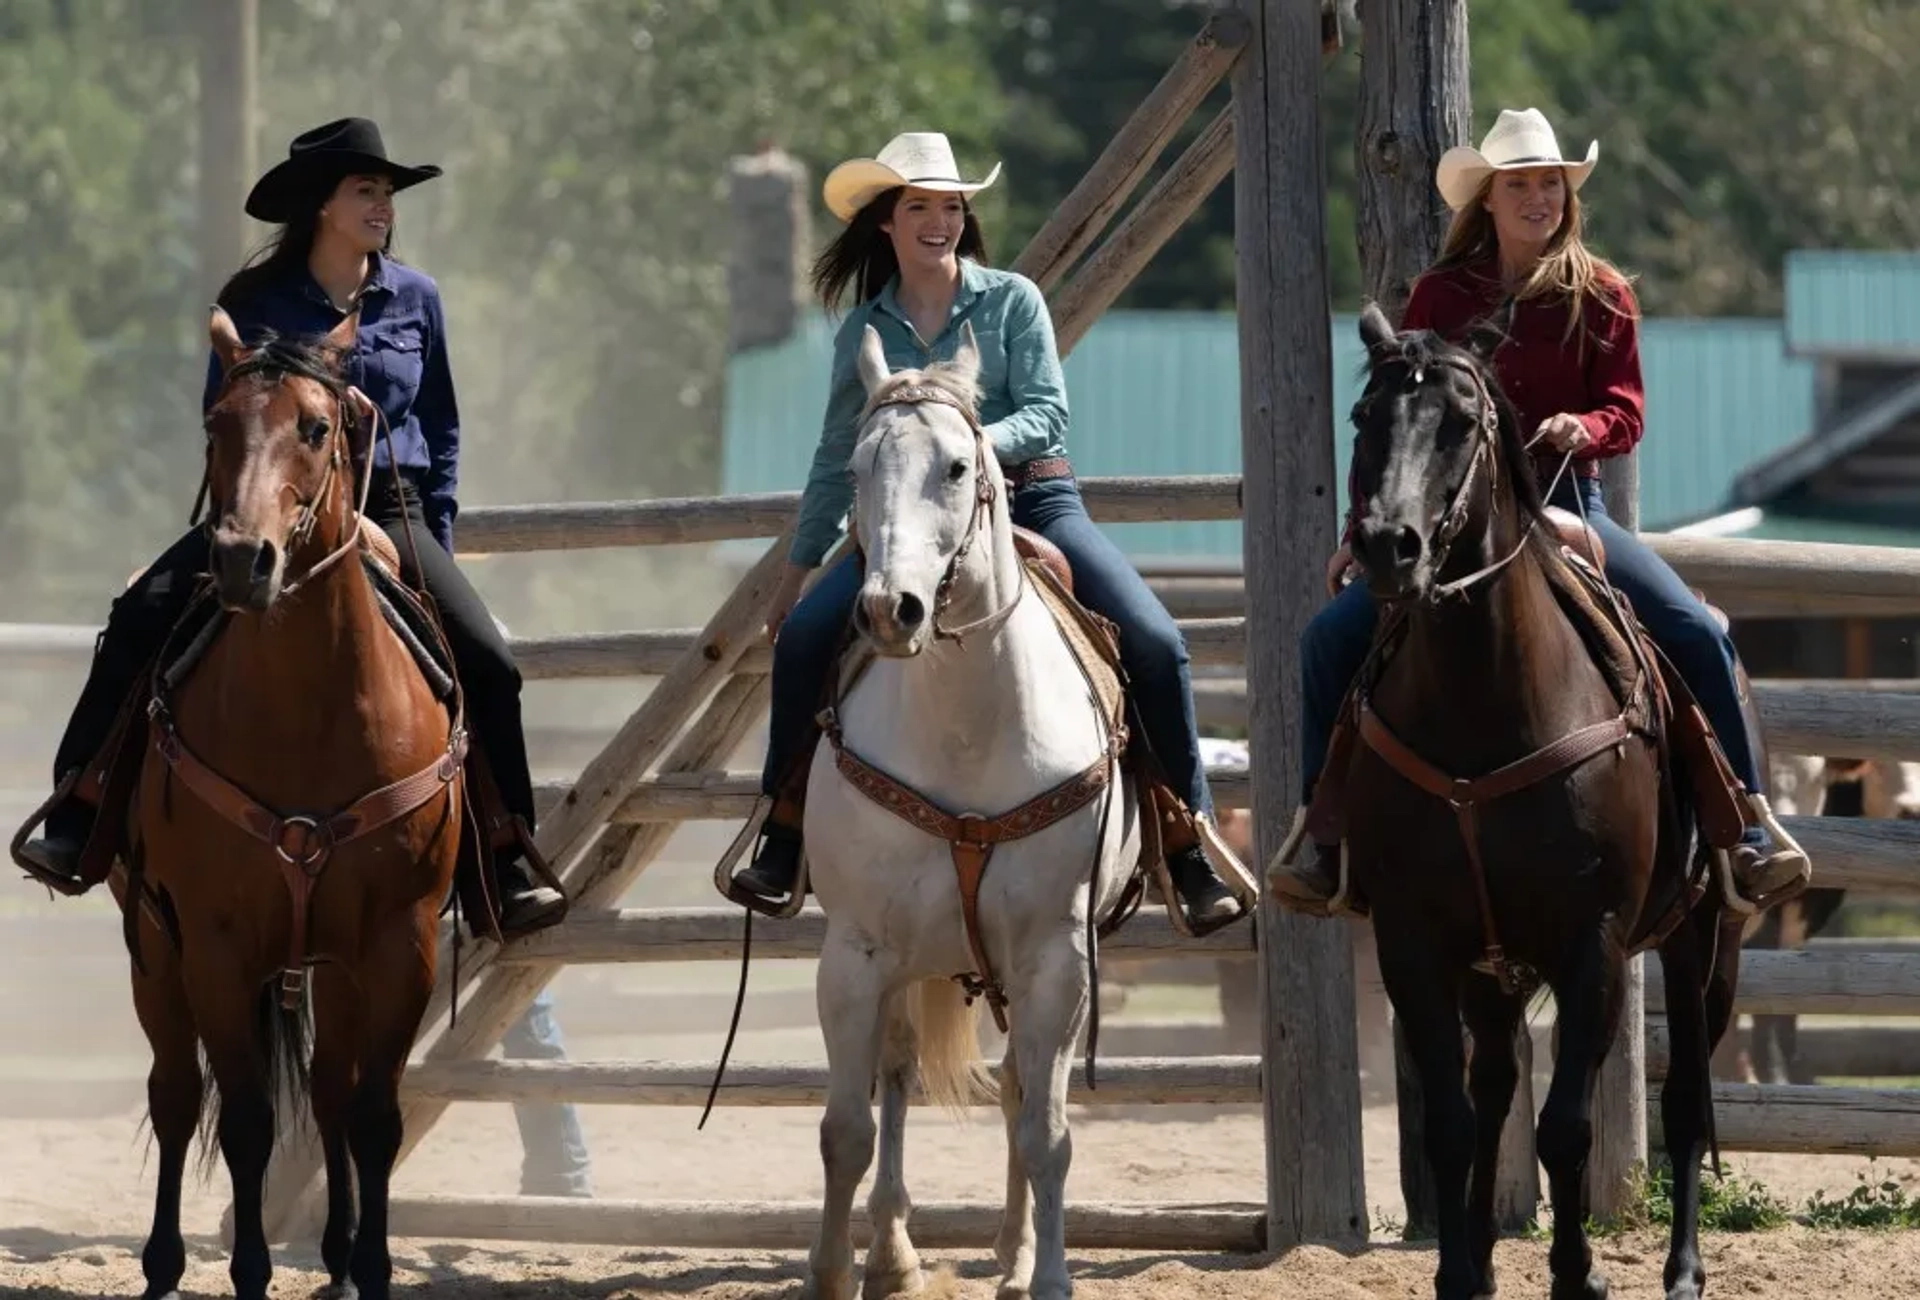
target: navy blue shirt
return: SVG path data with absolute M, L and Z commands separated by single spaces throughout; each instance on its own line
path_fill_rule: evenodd
M 428 274 L 374 253 L 368 281 L 364 287 L 357 339 L 348 363 L 348 380 L 384 412 L 398 465 L 419 492 L 428 529 L 445 550 L 452 552 L 459 448 L 459 418 L 446 345 L 445 318 L 437 286 Z M 319 335 L 336 328 L 343 318 L 303 264 L 229 311 L 244 343 L 254 343 L 264 328 L 283 334 Z M 202 409 L 210 408 L 219 391 L 223 375 L 217 355 L 211 352 Z M 375 437 L 374 470 L 385 473 L 389 462 L 385 437 Z

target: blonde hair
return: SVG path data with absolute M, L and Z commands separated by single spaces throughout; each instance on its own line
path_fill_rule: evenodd
M 1525 283 L 1515 295 L 1516 299 L 1564 299 L 1568 305 L 1568 317 L 1563 339 L 1570 339 L 1583 321 L 1587 301 L 1597 301 L 1611 311 L 1638 320 L 1638 312 L 1618 290 L 1630 285 L 1630 277 L 1608 260 L 1592 252 L 1583 241 L 1583 210 L 1577 193 L 1571 186 L 1567 187 L 1563 218 Z M 1473 199 L 1454 214 L 1433 270 L 1449 269 L 1497 256 L 1498 244 L 1493 218 L 1485 205 L 1497 172 L 1482 182 Z

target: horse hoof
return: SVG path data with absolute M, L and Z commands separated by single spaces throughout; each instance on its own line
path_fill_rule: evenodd
M 924 1278 L 920 1269 L 916 1266 L 912 1268 L 884 1274 L 869 1274 L 863 1279 L 862 1294 L 863 1300 L 887 1300 L 888 1297 L 918 1294 L 924 1287 Z
M 1609 1285 L 1605 1277 L 1597 1271 L 1591 1271 L 1584 1280 L 1568 1281 L 1555 1280 L 1550 1293 L 1550 1300 L 1607 1300 L 1610 1292 Z

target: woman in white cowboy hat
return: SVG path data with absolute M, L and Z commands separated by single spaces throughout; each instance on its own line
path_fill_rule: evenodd
M 1766 789 L 1741 712 L 1733 643 L 1716 619 L 1656 553 L 1608 517 L 1600 488 L 1599 461 L 1632 450 L 1644 430 L 1637 305 L 1626 275 L 1585 247 L 1580 192 L 1596 167 L 1597 141 L 1578 162 L 1565 158 L 1543 113 L 1505 109 L 1478 148 L 1449 148 L 1438 164 L 1435 184 L 1454 215 L 1439 259 L 1413 286 L 1401 329 L 1430 329 L 1455 342 L 1510 301 L 1513 318 L 1494 362 L 1500 385 L 1536 446 L 1543 482 L 1569 451 L 1573 458 L 1550 502 L 1571 512 L 1582 505 L 1603 547 L 1607 573 L 1696 694 L 1736 774 L 1755 796 Z M 1338 709 L 1370 646 L 1376 606 L 1364 582 L 1339 588 L 1352 563 L 1345 539 L 1327 566 L 1332 599 L 1303 635 L 1303 807 L 1310 799 L 1328 751 Z M 1304 854 L 1300 820 L 1268 878 L 1280 901 L 1313 915 L 1365 904 L 1342 896 L 1338 845 L 1318 845 Z M 1736 885 L 1757 900 L 1809 873 L 1807 857 L 1756 799 L 1756 824 L 1732 855 Z M 1351 501 L 1346 538 L 1362 503 Z
M 800 793 L 817 734 L 812 716 L 858 594 L 861 569 L 853 557 L 828 572 L 795 604 L 807 576 L 837 540 L 853 494 L 847 470 L 866 394 L 854 366 L 864 328 L 875 326 L 892 368 L 920 367 L 955 355 L 962 325 L 971 322 L 981 348 L 981 420 L 1013 490 L 1013 520 L 1059 546 L 1075 570 L 1078 596 L 1120 627 L 1120 647 L 1144 730 L 1174 789 L 1196 816 L 1213 814 L 1199 749 L 1186 646 L 1177 625 L 1124 556 L 1087 516 L 1066 453 L 1068 406 L 1048 308 L 1037 286 L 1021 275 L 988 267 L 985 242 L 969 198 L 996 181 L 998 165 L 980 179 L 963 178 L 944 134 L 916 131 L 896 136 L 876 156 L 841 163 L 824 180 L 825 204 L 846 226 L 814 264 L 813 285 L 830 311 L 853 289 L 854 305 L 837 332 L 830 394 L 822 436 L 803 495 L 791 561 L 768 620 L 775 642 L 772 718 L 762 789 L 776 802 L 753 862 L 734 876 L 735 890 L 771 912 L 794 888 L 800 852 Z M 1168 866 L 1195 929 L 1213 929 L 1241 912 L 1200 846 L 1170 856 Z

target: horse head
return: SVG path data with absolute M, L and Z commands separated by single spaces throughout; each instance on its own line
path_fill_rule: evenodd
M 880 654 L 897 657 L 915 656 L 941 631 L 940 617 L 957 597 L 965 607 L 992 571 L 994 546 L 975 546 L 983 525 L 994 530 L 1001 472 L 977 416 L 979 355 L 971 325 L 964 325 L 955 358 L 920 369 L 890 373 L 878 333 L 869 325 L 864 333 L 856 367 L 868 397 L 851 465 L 856 488 L 854 524 L 865 553 L 865 575 L 854 617 L 856 628 Z
M 230 316 L 216 306 L 210 322 L 210 340 L 224 372 L 223 388 L 205 420 L 212 570 L 223 606 L 234 611 L 263 611 L 340 555 L 353 539 L 345 530 L 355 428 L 370 426 L 368 406 L 351 402 L 343 364 L 357 334 L 358 313 L 350 313 L 333 331 L 316 341 L 270 336 L 254 347 L 243 346 Z M 316 545 L 332 549 L 327 559 L 309 566 L 298 582 L 287 582 L 289 555 L 317 533 Z
M 1513 502 L 1528 520 L 1543 509 L 1513 411 L 1500 392 L 1492 363 L 1493 352 L 1505 336 L 1510 312 L 1479 323 L 1459 347 L 1426 330 L 1396 333 L 1376 305 L 1367 304 L 1358 324 L 1367 350 L 1367 382 L 1351 416 L 1357 430 L 1353 453 L 1354 493 L 1362 502 L 1352 552 L 1377 599 L 1429 599 L 1464 588 L 1442 581 L 1457 543 L 1467 557 L 1485 556 L 1500 502 Z

